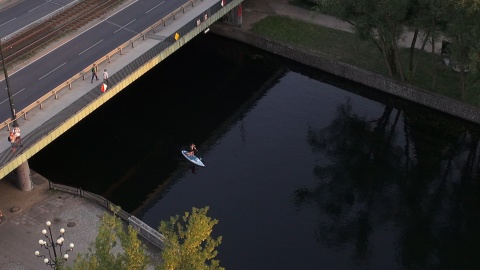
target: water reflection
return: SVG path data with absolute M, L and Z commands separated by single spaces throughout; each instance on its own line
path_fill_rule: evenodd
M 316 241 L 329 247 L 339 247 L 351 244 L 355 247 L 350 256 L 361 265 L 374 265 L 374 253 L 381 249 L 392 249 L 401 268 L 410 269 L 473 269 L 478 267 L 478 245 L 467 236 L 478 236 L 479 215 L 471 207 L 479 207 L 478 190 L 478 148 L 479 136 L 467 131 L 464 126 L 449 121 L 424 117 L 415 112 L 406 112 L 388 105 L 378 115 L 364 115 L 356 113 L 349 100 L 337 106 L 335 119 L 325 128 L 309 127 L 307 135 L 308 144 L 323 162 L 318 162 L 312 170 L 318 180 L 317 185 L 296 189 L 294 203 L 299 208 L 312 204 L 318 207 L 319 221 L 315 230 Z M 387 262 L 383 265 L 389 269 L 393 264 Z

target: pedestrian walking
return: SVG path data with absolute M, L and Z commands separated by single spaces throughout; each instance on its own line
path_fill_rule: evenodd
M 20 129 L 19 127 L 15 127 L 13 131 L 15 136 L 15 141 L 17 148 L 20 144 L 20 146 L 23 146 L 21 140 L 21 136 Z
M 108 80 L 109 76 L 107 70 L 108 69 L 104 69 L 103 76 L 104 83 L 108 85 Z
M 96 64 L 93 64 L 91 71 L 92 73 L 91 83 L 93 83 L 93 79 L 96 78 L 97 82 L 99 80 L 97 74 L 98 70 L 98 66 L 97 68 Z
M 15 152 L 17 147 L 16 142 L 16 137 L 14 132 L 12 130 L 9 134 L 8 140 L 11 144 L 11 148 L 12 152 Z

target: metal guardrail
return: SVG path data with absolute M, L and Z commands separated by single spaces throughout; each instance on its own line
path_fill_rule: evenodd
M 155 28 L 161 25 L 166 26 L 167 22 L 172 19 L 175 20 L 176 17 L 180 12 L 185 13 L 186 9 L 191 6 L 193 9 L 195 2 L 204 0 L 189 0 L 181 6 L 169 14 L 135 36 L 133 38 L 122 44 L 101 58 L 93 62 L 98 65 L 104 61 L 108 61 L 110 64 L 110 58 L 119 52 L 120 56 L 122 54 L 122 50 L 128 46 L 134 47 L 134 42 L 140 39 L 144 40 L 146 35 L 150 32 L 155 33 Z M 6 127 L 10 131 L 10 125 L 13 121 L 22 117 L 22 115 L 26 121 L 28 112 L 38 106 L 42 110 L 42 103 L 48 99 L 53 96 L 56 100 L 58 97 L 57 93 L 66 87 L 72 90 L 72 83 L 80 78 L 85 79 L 85 75 L 91 70 L 91 64 L 81 71 L 56 87 L 26 107 L 19 111 L 15 115 L 15 119 L 12 119 L 11 117 L 0 123 L 0 129 Z
M 165 238 L 161 233 L 155 230 L 134 216 L 131 215 L 127 212 L 122 209 L 115 213 L 118 216 L 124 221 L 136 229 L 138 233 L 148 241 L 162 249 Z M 80 198 L 84 198 L 101 206 L 111 213 L 113 213 L 112 206 L 117 206 L 105 198 L 97 194 L 82 190 L 83 189 L 60 184 L 56 184 L 48 180 L 49 184 L 49 189 L 56 190 L 67 193 L 79 196 Z
M 83 189 L 60 184 L 56 184 L 50 181 L 49 182 L 49 189 L 56 190 L 75 195 L 79 196 L 79 197 L 87 199 L 102 206 L 106 209 L 111 212 L 111 206 L 116 206 L 105 198 L 97 194 L 82 190 Z M 121 209 L 120 209 L 118 213 L 115 213 L 119 216 L 125 221 L 129 222 L 128 221 L 131 215 L 127 212 Z

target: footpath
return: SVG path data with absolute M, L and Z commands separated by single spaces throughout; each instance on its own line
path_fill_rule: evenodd
M 286 16 L 298 20 L 334 29 L 352 33 L 354 32 L 353 26 L 346 22 L 331 16 L 312 11 L 307 10 L 303 8 L 295 6 L 289 4 L 289 0 L 266 0 L 262 1 L 254 0 L 245 0 L 243 3 L 243 30 L 249 30 L 253 24 L 270 15 L 275 15 Z M 405 31 L 403 36 L 399 42 L 399 45 L 406 48 L 409 48 L 413 39 L 413 32 Z M 435 43 L 436 53 L 440 53 L 442 43 L 440 40 Z M 416 48 L 421 49 L 421 41 L 419 37 L 416 43 Z M 427 43 L 425 47 L 425 51 L 431 51 L 431 44 Z

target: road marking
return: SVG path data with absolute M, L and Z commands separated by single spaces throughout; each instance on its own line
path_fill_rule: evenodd
M 121 30 L 127 26 L 135 21 L 137 19 L 135 19 L 131 21 L 122 27 L 115 31 L 113 32 L 115 33 Z
M 104 21 L 100 21 L 89 28 L 66 40 L 56 47 L 53 48 L 45 53 L 40 57 L 31 62 L 24 66 L 13 72 L 12 75 L 22 70 L 28 66 L 54 51 L 60 47 L 63 46 L 74 39 L 78 37 L 84 33 L 95 27 Z M 135 0 L 131 2 L 131 3 L 115 12 L 105 19 L 106 20 L 134 4 L 139 0 Z
M 36 9 L 44 5 L 49 3 L 49 1 L 45 2 L 44 3 L 37 6 L 32 9 L 28 10 L 28 12 L 34 11 Z
M 59 3 L 49 0 L 45 2 L 48 3 L 62 7 L 66 6 L 66 5 Z M 67 4 L 69 4 L 73 3 L 71 2 L 69 3 Z
M 68 62 L 65 62 L 59 66 L 43 76 L 38 79 L 40 80 L 47 76 L 64 65 Z
M 3 23 L 4 24 L 0 24 L 0 27 L 16 19 L 17 17 L 14 18 L 8 21 Z
M 88 48 L 78 54 L 79 56 L 93 47 L 97 45 L 103 41 L 105 39 L 103 39 L 98 42 L 94 44 Z
M 148 13 L 156 8 L 166 2 L 164 1 L 159 4 L 155 6 L 149 10 L 144 13 Z
M 22 89 L 13 95 L 12 97 L 14 97 L 18 94 L 24 90 L 26 89 L 24 88 Z M 9 100 L 7 99 L 9 98 L 6 99 L 1 102 L 0 101 L 0 105 Z

